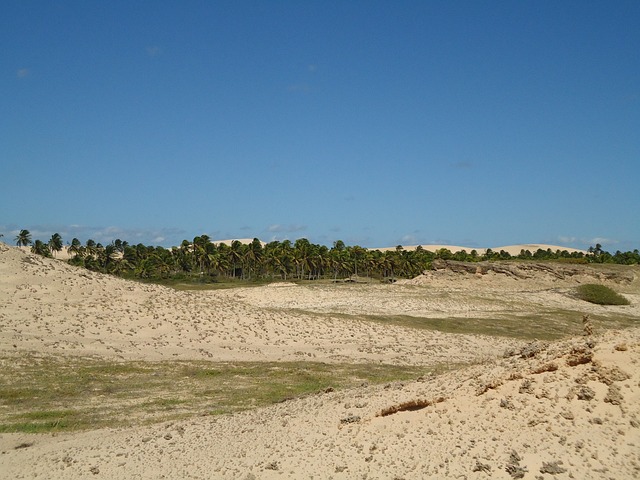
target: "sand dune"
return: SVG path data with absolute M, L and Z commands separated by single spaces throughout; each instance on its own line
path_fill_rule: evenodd
M 247 360 L 282 361 L 299 359 L 301 355 L 318 361 L 333 362 L 346 360 L 359 362 L 378 361 L 401 364 L 433 364 L 449 358 L 465 362 L 496 353 L 503 345 L 490 337 L 476 338 L 454 336 L 438 332 L 409 332 L 405 329 L 335 316 L 300 312 L 292 313 L 289 305 L 277 312 L 249 300 L 257 296 L 282 301 L 293 296 L 292 288 L 265 287 L 201 292 L 179 292 L 169 288 L 132 282 L 70 266 L 64 263 L 30 254 L 11 247 L 0 246 L 0 290 L 5 308 L 2 315 L 3 333 L 0 337 L 0 348 L 53 353 L 94 354 L 125 359 L 206 359 L 222 361 Z M 351 293 L 360 291 L 356 286 L 340 298 L 354 297 Z M 451 347 L 454 338 L 463 348 Z
M 620 287 L 633 304 L 627 307 L 602 307 L 581 303 L 566 293 L 576 279 L 521 281 L 488 274 L 481 278 L 435 273 L 426 284 L 312 286 L 285 284 L 219 291 L 187 292 L 130 282 L 80 269 L 0 244 L 0 354 L 10 360 L 31 353 L 153 361 L 165 359 L 282 361 L 306 359 L 325 362 L 381 362 L 428 367 L 439 362 L 460 362 L 474 365 L 442 375 L 426 375 L 413 381 L 322 393 L 232 415 L 198 417 L 141 427 L 43 435 L 0 433 L 0 478 L 128 479 L 133 478 L 315 479 L 528 478 L 632 479 L 640 477 L 640 328 L 602 332 L 594 337 L 578 337 L 558 342 L 533 342 L 481 335 L 455 334 L 371 321 L 372 317 L 481 319 L 502 318 L 524 318 L 539 310 L 575 312 L 578 325 L 584 312 L 603 318 L 640 318 L 638 279 Z
M 528 250 L 534 254 L 538 249 L 547 250 L 549 249 L 553 252 L 566 250 L 570 253 L 577 252 L 585 254 L 588 251 L 555 245 L 543 244 L 522 244 L 493 247 L 480 248 L 476 247 L 468 247 L 453 245 L 445 245 L 427 244 L 425 245 L 420 245 L 424 250 L 435 252 L 442 249 L 447 249 L 453 253 L 464 250 L 469 253 L 474 250 L 480 255 L 483 255 L 489 248 L 495 252 L 505 251 L 511 255 L 515 256 L 519 255 L 522 250 Z M 404 250 L 411 251 L 416 249 L 419 245 L 412 245 L 410 246 L 403 246 Z M 378 249 L 382 251 L 395 250 L 396 246 Z

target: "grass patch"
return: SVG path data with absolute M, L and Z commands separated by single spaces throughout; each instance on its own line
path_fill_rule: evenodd
M 541 309 L 539 313 L 513 314 L 497 314 L 490 318 L 456 317 L 427 318 L 404 315 L 387 316 L 379 315 L 355 316 L 356 319 L 410 328 L 434 330 L 447 333 L 497 336 L 525 340 L 556 340 L 582 334 L 582 315 L 576 312 L 550 309 L 546 310 Z M 624 315 L 606 316 L 591 315 L 596 330 L 603 329 L 615 329 L 626 328 L 638 325 L 638 318 Z
M 577 297 L 588 302 L 601 305 L 628 305 L 630 304 L 629 300 L 612 289 L 603 285 L 595 284 L 584 284 L 577 287 L 576 292 Z
M 15 432 L 36 433 L 132 426 L 194 416 L 224 414 L 281 402 L 292 398 L 322 392 L 330 387 L 337 390 L 357 386 L 365 382 L 372 384 L 412 379 L 436 370 L 441 372 L 444 368 L 409 367 L 380 364 L 330 364 L 315 362 L 217 362 L 195 361 L 160 362 L 116 362 L 92 358 L 41 356 L 0 357 L 0 432 Z
M 534 339 L 549 340 L 557 339 L 579 333 L 581 328 L 580 319 L 576 316 L 574 323 L 562 313 L 549 312 L 545 314 L 517 316 L 513 315 L 508 318 L 503 318 L 498 315 L 490 318 L 454 317 L 430 318 L 416 317 L 403 315 L 399 316 L 366 316 L 366 320 L 379 322 L 388 325 L 393 325 L 421 329 L 433 330 L 447 333 L 498 336 L 517 339 L 530 340 Z

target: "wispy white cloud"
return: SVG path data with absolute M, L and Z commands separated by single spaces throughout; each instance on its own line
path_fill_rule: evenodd
M 566 244 L 572 244 L 579 240 L 577 237 L 571 236 L 559 236 L 558 239 L 561 243 Z
M 412 234 L 408 234 L 403 236 L 402 236 L 400 240 L 401 240 L 400 244 L 403 245 L 414 245 L 418 244 L 418 240 L 416 236 Z
M 3 240 L 7 243 L 11 243 L 20 230 L 24 228 L 30 231 L 33 240 L 40 239 L 46 241 L 55 233 L 59 233 L 65 243 L 70 243 L 73 238 L 77 238 L 83 243 L 90 239 L 105 245 L 117 239 L 123 240 L 133 244 L 142 243 L 148 245 L 159 245 L 168 246 L 177 245 L 184 239 L 185 231 L 177 228 L 162 228 L 158 229 L 136 228 L 123 228 L 116 226 L 85 226 L 76 224 L 66 225 L 57 225 L 27 225 L 18 227 L 14 225 L 0 225 L 0 233 L 4 234 Z
M 619 241 L 618 240 L 604 237 L 593 237 L 585 242 L 595 246 L 596 244 L 607 245 L 615 245 L 619 243 Z
M 308 228 L 306 225 L 293 224 L 289 225 L 276 224 L 272 224 L 267 227 L 266 231 L 272 233 L 290 233 L 304 231 Z
M 557 240 L 562 244 L 569 245 L 590 246 L 594 246 L 598 244 L 609 246 L 616 245 L 622 242 L 618 241 L 620 240 L 604 237 L 580 237 L 574 236 L 562 235 L 557 237 Z M 554 243 L 552 242 L 546 242 L 549 243 Z

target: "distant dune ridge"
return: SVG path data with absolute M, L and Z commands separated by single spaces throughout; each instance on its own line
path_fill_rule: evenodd
M 483 248 L 458 246 L 454 245 L 437 245 L 429 244 L 427 245 L 419 245 L 425 250 L 435 252 L 442 249 L 446 249 L 454 253 L 464 250 L 468 253 L 474 250 L 480 255 L 483 255 L 489 248 L 495 252 L 505 251 L 513 256 L 517 256 L 524 250 L 528 250 L 534 254 L 539 248 L 545 251 L 549 249 L 553 252 L 566 250 L 570 253 L 577 252 L 585 254 L 589 252 L 583 250 L 554 245 L 542 244 L 522 244 Z M 403 249 L 411 251 L 417 249 L 418 245 L 403 246 Z M 385 248 L 380 248 L 381 251 L 392 250 L 398 247 L 387 247 Z
M 300 285 L 282 282 L 277 285 L 209 291 L 180 291 L 95 273 L 0 243 L 0 369 L 5 362 L 19 363 L 25 355 L 84 357 L 151 362 L 159 360 L 237 361 L 314 361 L 332 363 L 387 363 L 423 366 L 426 373 L 415 380 L 341 390 L 327 389 L 309 396 L 235 414 L 197 417 L 137 427 L 50 434 L 0 433 L 0 478 L 106 479 L 155 478 L 270 479 L 434 478 L 501 479 L 525 478 L 634 479 L 640 475 L 640 327 L 603 331 L 601 325 L 621 319 L 640 320 L 640 279 L 633 269 L 626 283 L 615 283 L 632 305 L 611 307 L 588 304 L 571 296 L 571 289 L 583 279 L 547 277 L 517 279 L 491 274 L 463 277 L 436 271 L 426 284 Z M 404 326 L 390 319 L 438 319 L 475 322 L 503 318 L 513 330 L 531 326 L 531 317 L 546 311 L 557 325 L 582 333 L 584 313 L 595 320 L 584 324 L 584 334 L 558 341 L 536 341 Z M 430 374 L 428 368 L 463 363 L 470 366 L 441 375 Z M 9 418 L 13 407 L 0 398 L 0 418 Z M 60 410 L 74 409 L 60 398 Z

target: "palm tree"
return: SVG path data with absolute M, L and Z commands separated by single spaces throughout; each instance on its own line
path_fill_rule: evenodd
M 183 241 L 180 247 L 175 247 L 172 249 L 172 253 L 174 260 L 176 264 L 183 272 L 187 273 L 192 271 L 194 266 L 193 261 L 192 255 L 190 251 L 191 247 L 188 240 L 183 240 Z
M 356 279 L 358 276 L 358 265 L 359 261 L 365 256 L 366 250 L 360 246 L 356 245 L 350 248 L 350 252 L 351 258 L 354 264 L 354 272 Z
M 118 257 L 118 251 L 113 243 L 112 243 L 101 249 L 98 252 L 99 261 L 104 271 L 108 272 L 110 267 L 112 263 L 116 261 Z
M 218 249 L 214 243 L 209 242 L 205 245 L 202 260 L 204 267 L 208 275 L 212 275 L 212 270 L 217 274 L 221 272 L 223 269 L 222 257 Z
M 88 239 L 86 242 L 85 253 L 90 257 L 94 257 L 98 250 L 98 247 L 96 243 L 93 239 Z
M 28 230 L 24 229 L 19 232 L 19 234 L 15 237 L 16 245 L 19 246 L 27 246 L 31 244 L 32 242 L 31 234 Z
M 294 259 L 296 266 L 297 274 L 299 279 L 303 278 L 305 274 L 305 268 L 309 266 L 309 260 L 311 252 L 311 245 L 308 239 L 304 238 L 299 238 L 294 243 Z
M 113 263 L 113 266 L 110 273 L 120 276 L 126 271 L 132 269 L 132 265 L 123 257 L 118 259 Z
M 76 257 L 82 257 L 84 253 L 84 248 L 78 238 L 73 238 L 71 245 L 67 247 L 67 252 L 69 255 L 73 255 L 74 259 Z
M 337 281 L 338 275 L 348 268 L 348 265 L 346 252 L 343 248 L 342 250 L 334 246 L 329 253 L 329 258 L 330 264 L 333 269 L 334 273 L 334 282 Z
M 255 237 L 252 242 L 248 245 L 245 254 L 245 258 L 247 262 L 248 274 L 248 278 L 251 279 L 251 274 L 253 270 L 258 270 L 258 274 L 262 266 L 263 249 L 260 240 Z
M 59 233 L 54 233 L 48 243 L 48 246 L 51 252 L 55 255 L 56 252 L 60 252 L 62 250 L 63 246 L 63 242 L 61 237 Z
M 333 247 L 331 249 L 329 253 L 329 260 L 331 265 L 334 270 L 334 281 L 336 281 L 339 273 L 342 275 L 343 271 L 348 270 L 348 254 L 345 243 L 341 240 L 338 240 L 333 243 Z
M 203 234 L 204 235 L 194 237 L 192 246 L 194 258 L 195 262 L 199 265 L 200 269 L 200 274 L 204 274 L 204 267 L 206 252 L 207 245 L 211 243 L 209 235 Z
M 32 246 L 31 251 L 32 253 L 47 257 L 50 257 L 51 255 L 49 248 L 49 246 L 40 240 L 36 240 L 35 244 Z
M 293 251 L 291 247 L 291 243 L 288 239 L 281 242 L 276 240 L 269 243 L 264 247 L 263 256 L 263 263 L 267 268 L 272 276 L 279 275 L 281 279 L 287 280 L 287 275 L 291 272 L 291 268 L 293 257 Z
M 115 240 L 114 241 L 113 243 L 116 248 L 117 251 L 122 254 L 127 246 L 128 246 L 128 242 L 127 241 L 123 241 L 119 238 Z
M 244 276 L 244 267 L 243 263 L 244 257 L 244 247 L 242 243 L 238 240 L 234 240 L 231 244 L 229 252 L 229 256 L 232 264 L 233 265 L 232 278 L 236 278 L 237 262 L 241 263 L 240 271 L 242 279 Z

